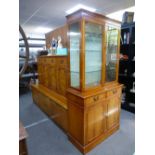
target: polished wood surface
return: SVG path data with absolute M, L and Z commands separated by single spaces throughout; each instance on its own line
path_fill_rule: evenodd
M 56 56 L 52 55 L 54 56 L 40 56 L 38 59 L 38 67 L 39 83 L 48 88 L 64 96 L 66 96 L 66 91 L 68 83 L 67 78 L 67 56 Z
M 34 102 L 52 119 L 53 120 L 63 129 L 66 131 L 68 130 L 68 125 L 67 112 L 68 110 L 67 99 L 63 96 L 47 88 L 40 84 L 36 85 L 32 85 L 32 94 Z
M 66 16 L 66 17 L 69 23 L 70 22 L 74 22 L 78 20 L 79 20 L 84 17 L 85 19 L 89 18 L 89 19 L 105 23 L 107 23 L 119 26 L 120 27 L 121 22 L 117 20 L 112 19 L 106 16 L 96 13 L 88 11 L 83 9 L 79 9 L 79 10 L 73 13 Z
M 58 36 L 61 36 L 63 48 L 64 46 L 66 49 L 67 45 L 67 25 L 65 25 L 63 26 L 58 28 L 50 32 L 45 34 L 46 42 L 46 48 L 50 48 L 51 46 L 52 37 L 53 38 L 58 39 Z
M 104 87 L 104 89 L 93 92 L 89 92 L 81 93 L 77 94 L 75 90 L 69 89 L 68 90 L 67 99 L 68 97 L 68 120 L 69 124 L 68 133 L 70 139 L 76 146 L 80 147 L 80 152 L 81 150 L 84 154 L 90 150 L 94 147 L 99 143 L 101 142 L 100 139 L 103 139 L 109 135 L 109 131 L 114 129 L 114 128 L 119 126 L 120 104 L 122 85 L 118 84 L 114 85 L 116 86 L 111 85 L 113 86 Z M 89 146 L 88 148 L 86 147 Z
M 26 143 L 26 139 L 28 136 L 28 135 L 21 121 L 19 121 L 19 155 L 28 155 L 27 147 Z

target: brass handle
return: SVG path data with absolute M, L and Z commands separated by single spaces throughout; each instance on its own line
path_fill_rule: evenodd
M 94 96 L 94 101 L 97 101 L 99 98 L 99 96 Z
M 118 90 L 113 90 L 113 94 L 115 94 L 117 91 Z
M 60 63 L 63 64 L 64 62 L 64 60 L 61 60 Z

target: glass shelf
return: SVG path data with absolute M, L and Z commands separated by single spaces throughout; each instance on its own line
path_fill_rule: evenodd
M 86 49 L 86 51 L 91 52 L 102 52 L 99 50 L 92 49 L 94 50 L 92 50 Z

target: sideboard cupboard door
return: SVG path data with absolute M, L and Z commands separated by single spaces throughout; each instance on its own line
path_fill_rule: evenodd
M 96 137 L 101 135 L 102 134 L 106 131 L 106 120 L 107 106 L 106 102 L 103 101 L 103 102 L 96 103 L 95 106 L 91 106 L 86 113 L 86 125 L 87 123 L 86 128 L 86 143 L 88 143 Z
M 49 66 L 45 64 L 44 65 L 44 84 L 47 88 L 48 86 L 48 80 Z
M 66 94 L 67 84 L 67 80 L 66 69 L 64 68 L 59 68 L 57 74 L 57 91 L 61 94 L 65 96 Z
M 48 74 L 49 78 L 48 77 L 49 81 L 49 85 L 50 89 L 55 90 L 56 92 L 57 87 L 56 89 L 57 85 L 57 78 L 56 74 L 57 76 L 57 71 L 55 67 L 51 65 L 49 66 L 49 70 Z
M 107 109 L 108 107 L 107 111 L 108 109 L 107 116 L 107 128 L 109 129 L 113 127 L 119 123 L 119 119 L 120 107 L 120 98 L 117 96 L 113 96 L 113 97 L 107 100 Z

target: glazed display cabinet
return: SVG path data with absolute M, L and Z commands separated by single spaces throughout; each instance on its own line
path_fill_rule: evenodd
M 32 94 L 34 102 L 60 127 L 65 131 L 68 136 L 70 141 L 84 154 L 89 151 L 112 134 L 119 129 L 120 121 L 120 104 L 122 92 L 122 85 L 118 83 L 119 56 L 120 38 L 120 22 L 111 19 L 99 14 L 90 12 L 84 10 L 80 10 L 67 16 L 67 24 L 63 27 L 55 30 L 47 35 L 46 34 L 48 42 L 52 41 L 48 38 L 58 37 L 55 35 L 61 36 L 66 44 L 68 51 L 68 55 L 56 55 L 40 56 L 38 59 L 38 69 L 39 83 L 32 85 Z
M 114 132 L 119 128 L 120 110 L 120 102 L 121 98 L 122 86 L 118 82 L 119 53 L 120 39 L 120 23 L 116 21 L 101 15 L 83 10 L 76 11 L 77 12 L 67 16 L 68 31 L 69 53 L 68 59 L 69 65 L 69 88 L 67 89 L 68 111 L 68 124 L 69 122 L 68 131 L 70 140 L 78 147 L 81 152 L 85 153 L 92 149 L 95 145 L 99 143 Z

